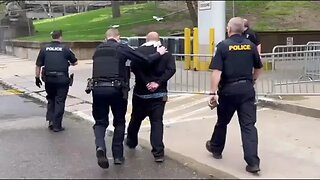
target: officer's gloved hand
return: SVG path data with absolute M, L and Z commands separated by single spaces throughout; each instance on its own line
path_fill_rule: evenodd
M 35 81 L 36 87 L 37 85 L 40 89 L 41 88 L 42 82 L 39 77 L 35 77 L 36 83 Z

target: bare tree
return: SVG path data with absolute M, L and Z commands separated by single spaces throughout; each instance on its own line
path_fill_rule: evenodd
M 186 3 L 189 11 L 190 17 L 192 21 L 194 27 L 197 27 L 198 22 L 197 11 L 198 7 L 197 3 L 199 2 L 195 1 L 186 0 Z
M 46 6 L 44 6 L 46 5 L 41 3 L 40 5 L 44 11 L 45 12 L 47 12 L 45 13 L 49 16 L 47 17 L 51 17 L 49 18 L 53 17 L 53 13 L 52 15 L 53 11 L 53 8 L 51 2 L 52 1 L 47 1 L 48 3 L 47 2 L 48 9 L 48 11 Z
M 112 17 L 115 18 L 116 18 L 121 16 L 120 9 L 120 5 L 119 1 L 113 1 L 115 0 L 111 1 L 112 11 Z

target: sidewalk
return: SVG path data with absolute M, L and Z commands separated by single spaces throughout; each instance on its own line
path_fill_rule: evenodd
M 202 174 L 195 171 L 174 160 L 168 159 L 162 164 L 155 163 L 153 158 L 148 149 L 138 146 L 135 151 L 124 146 L 125 163 L 121 166 L 114 165 L 111 148 L 112 136 L 106 136 L 107 147 L 107 155 L 110 165 L 108 169 L 103 169 L 98 166 L 96 157 L 93 133 L 91 123 L 86 121 L 80 120 L 77 116 L 67 115 L 64 118 L 64 124 L 66 131 L 55 133 L 47 129 L 43 115 L 46 111 L 46 107 L 42 103 L 38 103 L 34 99 L 11 94 L 4 94 L 0 96 L 0 142 L 1 146 L 0 153 L 0 177 L 3 179 L 108 179 L 156 179 L 160 178 L 187 179 L 202 179 L 210 177 L 206 174 Z M 8 91 L 0 85 L 0 93 Z M 15 106 L 6 106 L 7 104 Z
M 320 121 L 316 118 L 320 117 L 320 109 L 317 107 L 320 97 L 302 98 L 298 99 L 276 100 L 265 98 L 261 98 L 261 105 L 273 108 L 284 108 L 287 112 L 265 108 L 259 108 L 258 113 L 259 152 L 261 160 L 261 171 L 260 176 L 254 176 L 245 172 L 245 163 L 243 159 L 240 133 L 240 129 L 238 124 L 236 114 L 230 125 L 228 131 L 227 142 L 222 160 L 216 160 L 212 158 L 205 148 L 205 142 L 210 138 L 216 119 L 216 113 L 206 106 L 208 96 L 196 95 L 192 95 L 170 94 L 168 103 L 166 107 L 164 122 L 165 126 L 165 137 L 166 153 L 168 157 L 179 160 L 186 165 L 195 168 L 200 171 L 204 171 L 216 177 L 231 178 L 229 177 L 246 178 L 320 178 L 320 159 L 320 141 L 317 139 L 320 126 Z M 3 55 L 0 55 L 0 73 L 1 81 L 6 84 L 23 91 L 28 94 L 45 102 L 45 92 L 33 93 L 33 91 L 40 91 L 45 89 L 36 87 L 34 83 L 34 62 Z M 91 115 L 91 95 L 84 92 L 86 81 L 91 72 L 91 66 L 90 61 L 80 61 L 78 66 L 71 68 L 71 72 L 75 73 L 74 85 L 70 88 L 65 110 L 90 121 L 94 121 Z M 144 121 L 140 136 L 142 145 L 149 148 L 149 131 L 150 129 L 148 121 Z M 129 101 L 127 117 L 127 122 L 129 121 L 131 109 L 131 101 Z M 112 127 L 108 128 L 112 131 Z M 112 115 L 110 117 L 112 121 Z

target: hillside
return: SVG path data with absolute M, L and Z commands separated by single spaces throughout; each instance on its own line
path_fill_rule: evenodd
M 235 9 L 235 16 L 240 16 L 248 19 L 253 28 L 258 31 L 275 31 L 298 30 L 320 30 L 320 20 L 319 22 L 320 15 L 319 11 L 320 7 L 320 1 L 262 1 L 258 0 L 250 1 L 241 1 L 237 0 L 239 1 L 234 1 Z M 161 7 L 172 11 L 178 11 L 187 8 L 184 1 L 176 2 L 167 2 L 162 4 Z M 226 2 L 226 16 L 228 21 L 232 16 L 232 12 L 233 4 L 231 0 Z M 185 26 L 191 26 L 191 22 L 184 20 Z M 185 19 L 189 19 L 188 14 L 185 14 Z
M 169 35 L 176 32 L 183 32 L 183 28 L 187 27 L 191 27 L 191 23 L 185 2 L 183 1 L 165 1 L 161 2 L 152 2 L 145 4 L 122 6 L 121 9 L 122 16 L 120 18 L 112 19 L 111 14 L 111 8 L 102 9 L 56 18 L 33 22 L 37 31 L 37 36 L 21 38 L 26 40 L 45 41 L 50 40 L 50 32 L 54 29 L 63 29 L 65 39 L 70 41 L 77 40 L 100 40 L 104 38 L 105 30 L 112 25 L 120 24 L 119 28 L 122 36 L 143 36 L 149 31 L 156 30 L 162 35 Z M 320 30 L 320 25 L 318 9 L 320 9 L 320 2 L 316 1 L 235 1 L 235 15 L 244 17 L 250 20 L 253 28 L 258 31 L 281 30 Z M 227 1 L 227 18 L 232 17 L 232 1 Z M 164 17 L 164 21 L 159 22 L 153 19 L 152 16 L 157 16 Z
M 139 5 L 122 6 L 121 9 L 122 16 L 120 18 L 112 19 L 112 15 L 111 8 L 107 8 L 90 11 L 83 13 L 76 14 L 55 18 L 36 21 L 34 23 L 37 32 L 36 36 L 23 38 L 21 39 L 41 41 L 45 41 L 49 40 L 50 36 L 50 32 L 54 29 L 62 29 L 66 40 L 99 40 L 104 39 L 104 34 L 107 28 L 113 25 L 120 25 L 121 35 L 124 36 L 134 35 L 131 31 L 134 27 L 142 25 L 156 23 L 152 16 L 161 16 L 165 14 L 165 10 L 155 12 L 155 7 L 151 4 L 137 4 Z
M 320 20 L 319 22 L 320 15 L 319 11 L 320 7 L 320 1 L 257 1 L 236 1 L 235 5 L 236 7 L 236 15 L 240 16 L 245 17 L 251 21 L 254 28 L 258 31 L 270 31 L 282 30 L 280 31 L 289 30 L 320 30 Z M 232 3 L 228 1 L 228 8 L 232 7 Z

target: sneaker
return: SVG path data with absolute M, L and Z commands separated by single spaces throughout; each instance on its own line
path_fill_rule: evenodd
M 260 171 L 260 169 L 258 165 L 251 166 L 247 165 L 246 167 L 246 171 L 252 173 L 256 173 Z
M 164 162 L 164 156 L 159 156 L 161 157 L 153 157 L 155 158 L 155 162 L 160 163 Z
M 131 139 L 127 138 L 126 137 L 126 141 L 125 144 L 131 149 L 135 149 L 137 145 L 137 143 L 134 143 Z
M 53 122 L 51 121 L 49 121 L 48 129 L 51 130 L 53 130 Z
M 114 158 L 114 164 L 116 165 L 120 165 L 124 163 L 125 158 L 123 157 L 119 158 Z
M 106 169 L 109 167 L 109 163 L 107 157 L 106 158 L 106 153 L 104 149 L 100 147 L 98 147 L 96 151 L 97 162 L 98 164 L 101 168 Z
M 55 128 L 51 129 L 55 132 L 58 132 L 63 131 L 66 129 L 62 127 L 60 128 Z

